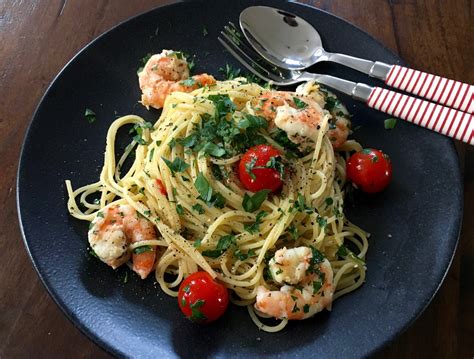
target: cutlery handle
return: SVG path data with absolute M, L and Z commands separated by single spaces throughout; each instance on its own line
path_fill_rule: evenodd
M 446 106 L 450 107 L 472 114 L 474 111 L 474 103 L 473 99 L 474 93 L 474 86 L 468 84 L 438 76 L 415 70 L 405 67 L 397 65 L 393 65 L 390 70 L 384 82 L 389 86 L 412 94 Z
M 474 131 L 474 119 L 471 113 L 460 111 L 427 101 L 416 98 L 378 87 L 373 87 L 366 104 L 370 107 L 410 122 L 472 145 L 474 144 L 473 129 Z

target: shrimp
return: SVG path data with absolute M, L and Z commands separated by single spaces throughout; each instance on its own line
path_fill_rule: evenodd
M 156 54 L 150 57 L 143 69 L 139 74 L 139 84 L 142 91 L 141 101 L 143 105 L 153 107 L 158 109 L 163 107 L 166 97 L 171 93 L 176 91 L 185 92 L 190 92 L 200 87 L 215 84 L 216 81 L 213 76 L 206 74 L 195 75 L 190 78 L 189 67 L 184 57 L 178 56 L 177 52 L 170 50 L 163 50 L 160 54 Z
M 293 94 L 288 92 L 278 91 L 271 91 L 259 97 L 256 107 L 256 114 L 264 117 L 276 126 L 286 132 L 290 140 L 298 145 L 303 149 L 315 141 L 321 127 L 320 125 L 324 117 L 328 117 L 332 121 L 332 116 L 328 111 L 324 110 L 318 101 L 309 96 Z M 330 128 L 327 133 L 335 149 L 346 141 L 349 134 L 348 120 L 336 118 L 335 125 L 330 120 Z
M 285 247 L 277 251 L 269 263 L 269 269 L 272 274 L 274 281 L 280 284 L 284 284 L 279 291 L 270 291 L 264 286 L 258 286 L 255 307 L 260 312 L 279 319 L 302 320 L 310 317 L 326 308 L 330 309 L 334 292 L 333 273 L 330 263 L 316 250 L 304 246 L 289 249 Z
M 338 148 L 345 143 L 350 133 L 351 122 L 346 118 L 349 117 L 349 113 L 344 105 L 338 101 L 336 96 L 332 92 L 325 90 L 321 90 L 320 85 L 313 81 L 309 81 L 297 87 L 296 92 L 298 95 L 310 98 L 319 104 L 322 108 L 326 108 L 327 100 L 332 99 L 332 101 L 335 105 L 330 112 L 332 117 L 330 121 L 330 126 L 327 134 L 334 148 Z
M 146 219 L 139 216 L 138 212 L 130 205 L 116 204 L 105 207 L 97 213 L 96 218 L 92 221 L 88 234 L 89 244 L 100 260 L 115 269 L 129 260 L 130 258 L 129 244 L 144 241 L 157 239 L 157 237 L 154 225 Z M 149 247 L 146 251 L 132 254 L 133 270 L 144 280 L 153 269 L 156 257 L 156 252 L 154 247 Z

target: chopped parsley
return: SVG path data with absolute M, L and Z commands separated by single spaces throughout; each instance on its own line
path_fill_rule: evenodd
M 242 261 L 254 256 L 255 256 L 255 251 L 251 249 L 246 253 L 241 252 L 241 250 L 240 249 L 236 249 L 234 252 L 234 256 L 240 260 Z
M 147 53 L 147 55 L 143 57 L 140 61 L 140 66 L 137 71 L 137 74 L 141 72 L 148 61 L 151 57 L 152 55 L 151 53 Z
M 331 112 L 335 110 L 334 109 L 340 105 L 342 103 L 335 97 L 331 96 L 327 96 L 326 99 L 325 109 Z
M 329 197 L 328 197 L 325 199 L 326 209 L 333 204 L 334 200 L 333 202 L 333 198 Z
M 320 281 L 313 281 L 313 294 L 315 294 L 319 292 L 319 291 L 322 287 L 322 282 Z
M 303 101 L 297 97 L 293 97 L 293 100 L 298 109 L 303 109 L 307 107 L 308 106 L 307 103 Z
M 173 175 L 177 172 L 183 172 L 185 170 L 191 166 L 182 160 L 181 158 L 177 157 L 172 162 L 166 158 L 162 157 L 163 160 L 168 167 L 171 171 Z
M 195 211 L 199 214 L 204 214 L 205 212 L 204 208 L 203 208 L 199 203 L 194 205 L 193 204 L 192 209 Z
M 318 216 L 316 220 L 319 226 L 324 229 L 327 225 L 327 219 L 324 217 Z
M 313 209 L 309 206 L 306 204 L 306 200 L 304 196 L 300 193 L 299 192 L 297 199 L 294 204 L 293 209 L 297 210 L 298 212 L 310 214 L 311 213 L 313 213 Z
M 200 199 L 204 201 L 209 207 L 214 206 L 218 208 L 223 208 L 225 205 L 225 199 L 219 192 L 214 192 L 208 181 L 205 176 L 201 173 L 199 173 L 194 183 L 194 185 L 200 196 Z
M 242 204 L 243 208 L 248 212 L 253 212 L 259 209 L 262 204 L 266 199 L 268 195 L 271 191 L 267 189 L 265 189 L 255 193 L 253 196 L 250 196 L 246 193 L 245 192 Z
M 248 232 L 252 234 L 256 233 L 259 231 L 259 227 L 262 222 L 262 218 L 263 218 L 268 215 L 268 212 L 264 211 L 260 211 L 257 215 L 256 217 L 256 221 L 254 223 L 248 224 L 244 224 L 244 229 Z
M 397 123 L 397 119 L 393 118 L 389 118 L 385 120 L 384 121 L 384 126 L 386 130 L 389 130 L 394 129 Z
M 265 140 L 258 132 L 260 128 L 265 128 L 269 125 L 265 119 L 247 114 L 237 122 L 233 117 L 236 107 L 228 95 L 209 95 L 207 99 L 214 103 L 215 111 L 213 115 L 205 114 L 201 115 L 201 124 L 195 128 L 194 132 L 186 137 L 180 139 L 176 139 L 176 142 L 187 148 L 197 153 L 201 153 L 219 158 L 224 156 L 231 157 L 239 153 L 245 152 L 248 148 L 265 142 Z
M 140 246 L 134 249 L 133 252 L 135 254 L 140 254 L 146 252 L 152 251 L 153 249 L 152 247 L 148 245 L 143 245 L 145 246 Z
M 206 37 L 208 35 L 208 31 L 206 26 L 203 26 L 202 33 L 203 33 L 203 37 Z
M 356 255 L 345 246 L 341 245 L 336 253 L 337 256 L 343 259 L 347 259 L 351 260 L 357 264 L 360 265 L 364 266 L 365 265 L 365 261 Z
M 141 145 L 145 145 L 149 144 L 143 139 L 143 130 L 145 129 L 149 129 L 153 128 L 153 124 L 149 122 L 146 122 L 142 123 L 136 124 L 130 129 L 129 134 L 134 134 L 135 132 L 135 136 L 133 138 L 134 141 Z
M 297 227 L 293 224 L 290 226 L 289 226 L 287 230 L 291 237 L 291 239 L 296 240 L 299 238 L 299 232 Z
M 85 118 L 88 122 L 90 124 L 94 123 L 96 120 L 96 116 L 95 112 L 88 108 L 86 108 L 85 111 L 84 116 Z
M 220 237 L 215 250 L 206 250 L 202 252 L 202 255 L 205 256 L 212 258 L 217 258 L 222 255 L 225 251 L 231 247 L 236 245 L 236 236 L 231 234 Z
M 201 299 L 200 299 L 190 304 L 191 311 L 191 315 L 189 319 L 194 322 L 202 322 L 207 320 L 207 317 L 202 313 L 200 309 L 205 303 L 205 301 Z
M 288 159 L 292 159 L 301 157 L 303 155 L 299 149 L 298 150 L 298 145 L 292 142 L 288 137 L 287 133 L 280 129 L 278 129 L 272 133 L 272 137 L 280 146 L 284 147 L 286 151 L 285 155 Z
M 184 207 L 183 209 L 182 205 L 178 204 L 176 206 L 176 211 L 178 214 L 179 215 L 183 215 L 184 213 Z

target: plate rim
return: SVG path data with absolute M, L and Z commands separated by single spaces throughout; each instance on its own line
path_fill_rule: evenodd
M 52 289 L 48 280 L 40 271 L 34 255 L 31 251 L 25 233 L 23 224 L 20 200 L 20 174 L 23 167 L 25 147 L 30 136 L 31 128 L 44 102 L 54 85 L 70 65 L 88 49 L 101 39 L 130 21 L 163 8 L 172 7 L 182 3 L 205 3 L 205 0 L 177 0 L 173 2 L 156 6 L 125 19 L 116 24 L 94 38 L 79 49 L 70 60 L 65 63 L 47 86 L 31 116 L 29 123 L 25 131 L 18 159 L 18 167 L 16 173 L 16 202 L 17 216 L 22 239 L 29 258 L 41 282 L 48 294 L 73 326 L 100 348 L 111 355 L 125 356 L 123 352 L 112 346 L 95 334 L 81 321 L 74 317 L 74 313 L 70 311 L 67 305 L 60 299 L 58 294 Z M 368 357 L 380 352 L 389 345 L 397 340 L 422 315 L 431 303 L 443 284 L 450 269 L 459 244 L 462 227 L 464 203 L 464 185 L 458 153 L 453 139 L 448 139 L 449 148 L 456 160 L 456 187 L 460 188 L 457 204 L 457 213 L 459 217 L 456 225 L 457 231 L 454 245 L 443 273 L 432 294 L 414 315 L 390 337 L 379 343 L 366 353 Z M 372 35 L 351 22 L 326 10 L 304 3 L 296 2 L 296 0 L 283 0 L 288 4 L 299 6 L 323 13 L 327 16 L 335 18 L 345 23 L 355 30 L 370 38 L 379 47 L 389 53 L 398 60 L 398 64 L 406 65 L 405 61 L 396 53 Z

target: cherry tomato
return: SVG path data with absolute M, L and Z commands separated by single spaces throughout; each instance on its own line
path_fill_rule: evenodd
M 382 151 L 374 149 L 363 149 L 363 150 L 352 155 L 347 162 L 347 178 L 351 181 L 359 188 L 366 193 L 374 193 L 379 192 L 386 188 L 390 182 L 392 175 L 392 166 L 389 156 L 383 153 Z
M 165 196 L 167 196 L 167 192 L 165 187 L 161 180 L 160 179 L 156 179 L 156 183 L 161 193 Z
M 224 285 L 217 282 L 206 272 L 202 271 L 198 271 L 188 276 L 180 285 L 178 293 L 178 301 L 181 311 L 185 314 L 187 318 L 194 322 L 203 323 L 207 323 L 215 320 L 222 316 L 228 306 L 229 298 L 227 289 Z
M 251 148 L 244 154 L 240 161 L 238 170 L 240 180 L 243 186 L 248 190 L 255 192 L 265 189 L 268 189 L 274 192 L 278 191 L 282 186 L 281 169 L 283 165 L 280 160 L 281 158 L 281 153 L 275 148 L 269 145 L 262 144 Z

